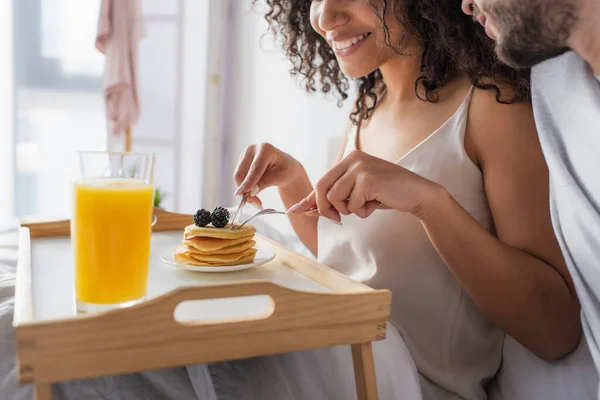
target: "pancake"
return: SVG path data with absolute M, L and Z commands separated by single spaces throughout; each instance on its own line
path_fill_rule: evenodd
M 207 238 L 211 238 L 229 240 L 251 237 L 256 233 L 256 229 L 250 225 L 246 225 L 240 229 L 231 230 L 231 224 L 223 228 L 208 227 L 199 227 L 193 224 L 186 227 L 184 233 L 184 238 L 189 239 L 194 237 Z
M 184 245 L 180 245 L 176 250 L 176 254 L 184 254 L 188 256 L 197 261 L 205 263 L 232 263 L 242 258 L 255 254 L 257 250 L 253 248 L 250 248 L 238 253 L 217 255 L 218 254 L 205 254 L 193 253 L 191 247 Z
M 205 243 L 202 243 L 203 238 L 195 238 L 188 240 L 183 240 L 183 244 L 189 247 L 188 252 L 191 254 L 207 255 L 205 254 L 219 255 L 240 253 L 254 246 L 257 243 L 253 240 L 249 240 L 239 243 L 235 243 L 231 245 L 218 249 L 214 250 L 202 250 L 206 248 Z
M 196 237 L 188 238 L 184 238 L 184 244 L 194 248 L 198 251 L 204 253 L 209 253 L 218 251 L 232 246 L 239 245 L 252 240 L 253 235 L 244 237 L 237 239 L 225 240 L 227 239 L 207 238 Z
M 182 245 L 177 250 L 173 259 L 179 264 L 193 266 L 231 266 L 251 263 L 254 259 L 257 250 L 253 248 L 247 250 L 234 256 L 230 255 L 216 256 L 204 256 L 204 260 L 199 260 L 193 255 L 186 252 L 188 246 Z M 225 259 L 226 256 L 229 259 Z
M 254 255 L 239 260 L 233 264 L 229 263 L 214 263 L 212 264 L 199 262 L 193 259 L 186 255 L 176 254 L 174 259 L 178 264 L 190 266 L 201 266 L 210 267 L 229 266 L 240 265 L 252 263 L 254 259 Z
M 228 265 L 232 265 L 240 259 L 255 255 L 258 250 L 251 248 L 239 253 L 234 254 L 216 255 L 203 255 L 187 253 L 190 256 L 195 260 L 204 263 L 214 264 L 215 263 L 224 263 Z
M 223 228 L 207 227 L 199 227 L 195 225 L 190 225 L 185 228 L 183 242 L 175 251 L 174 259 L 178 264 L 193 266 L 230 266 L 250 263 L 253 261 L 258 249 L 254 248 L 256 243 L 253 239 L 256 229 L 250 225 L 246 225 L 242 229 L 230 230 L 230 225 Z

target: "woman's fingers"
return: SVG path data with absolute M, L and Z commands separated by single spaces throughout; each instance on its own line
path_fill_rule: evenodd
M 287 212 L 289 214 L 303 214 L 316 207 L 316 192 L 313 190 L 310 194 L 298 203 L 290 208 Z
M 344 215 L 348 215 L 352 213 L 351 212 L 348 207 L 348 201 L 355 187 L 355 181 L 353 177 L 350 173 L 346 173 L 333 185 L 327 194 L 327 198 L 333 207 L 340 213 Z
M 382 204 L 378 201 L 368 201 L 365 205 L 365 218 L 369 217 L 375 210 L 380 209 L 386 208 L 389 209 L 389 207 L 382 206 Z
M 249 167 L 248 168 L 247 173 L 241 184 L 240 184 L 235 193 L 236 195 L 240 195 L 250 191 L 255 188 L 258 183 L 267 169 L 269 164 L 268 156 L 265 153 L 264 148 L 259 148 L 256 153 Z
M 315 191 L 316 193 L 315 198 L 316 204 L 321 215 L 339 222 L 341 221 L 340 211 L 328 200 L 328 194 L 333 187 L 344 175 L 348 174 L 353 162 L 352 157 L 347 157 L 335 165 L 317 182 Z M 344 181 L 343 191 L 348 191 L 348 188 L 352 186 L 350 175 L 347 180 Z M 336 199 L 340 208 L 344 210 L 344 206 L 338 203 L 344 199 Z
M 255 153 L 255 146 L 252 145 L 247 147 L 246 149 L 241 155 L 235 170 L 234 175 L 234 180 L 235 184 L 239 187 L 246 178 L 248 174 L 249 169 L 254 159 Z
M 303 214 L 309 216 L 324 216 L 337 222 L 341 224 L 341 216 L 335 208 L 331 207 L 329 211 L 328 215 L 323 215 L 320 210 L 317 210 L 317 202 L 316 198 L 317 194 L 315 190 L 305 198 L 295 205 L 290 208 L 287 212 L 289 214 Z
M 260 198 L 255 196 L 248 196 L 247 201 L 249 203 L 253 204 L 259 208 L 261 210 L 264 208 L 262 202 Z
M 316 203 L 316 191 L 314 191 L 305 198 L 295 205 L 290 208 L 287 212 L 289 214 L 303 214 L 307 216 L 311 216 L 315 217 L 324 216 L 317 208 Z M 331 207 L 329 215 L 332 217 L 326 216 L 325 217 L 330 219 L 341 225 L 341 215 L 335 208 Z
M 368 218 L 375 210 L 388 208 L 375 199 L 373 192 L 376 182 L 369 160 L 363 153 L 353 152 L 333 167 L 319 180 L 314 191 L 308 196 L 290 209 L 288 213 L 301 214 L 317 207 L 320 215 L 341 222 L 341 214 L 345 215 L 354 214 L 362 218 Z
M 361 206 L 355 209 L 353 213 L 359 217 L 364 219 L 369 217 L 374 211 L 378 209 L 381 204 L 377 201 L 367 201 Z
M 339 216 L 336 216 L 336 212 L 332 211 L 335 209 L 332 204 L 328 201 L 327 196 L 327 192 L 321 190 L 317 190 L 315 199 L 318 210 L 321 215 L 327 218 L 338 220 Z

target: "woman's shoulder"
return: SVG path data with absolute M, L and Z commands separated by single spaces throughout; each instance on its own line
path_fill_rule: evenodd
M 531 104 L 525 101 L 519 101 L 507 104 L 499 102 L 497 91 L 475 88 L 470 102 L 465 139 L 465 146 L 471 158 L 477 159 L 479 165 L 487 152 L 502 148 L 518 146 L 524 142 L 530 142 L 533 138 L 537 141 L 537 133 Z
M 507 93 L 504 89 L 500 96 L 496 90 L 474 88 L 469 110 L 470 121 L 478 125 L 483 124 L 488 125 L 490 121 L 494 121 L 505 127 L 509 127 L 519 121 L 528 120 L 533 120 L 533 112 L 531 104 L 525 101 L 506 102 L 501 99 L 506 98 Z

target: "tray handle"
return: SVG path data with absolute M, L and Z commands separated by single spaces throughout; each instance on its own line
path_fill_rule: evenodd
M 169 312 L 162 314 L 168 317 L 169 323 L 174 323 L 179 326 L 186 327 L 191 327 L 201 325 L 208 325 L 218 323 L 234 323 L 238 324 L 247 321 L 265 321 L 275 316 L 278 304 L 285 304 L 286 300 L 280 287 L 270 282 L 256 281 L 224 285 L 193 286 L 180 288 L 168 295 L 168 300 L 162 302 L 169 310 Z M 270 304 L 267 310 L 261 314 L 252 314 L 246 318 L 238 319 L 226 319 L 217 321 L 213 320 L 201 321 L 176 321 L 174 314 L 176 309 L 180 304 L 189 301 L 229 299 L 235 298 L 250 297 L 253 296 L 268 296 L 270 300 Z
M 225 285 L 189 286 L 179 288 L 164 295 L 125 309 L 110 311 L 106 314 L 112 314 L 112 317 L 100 314 L 89 317 L 102 319 L 113 317 L 121 321 L 136 320 L 140 321 L 140 317 L 147 323 L 156 326 L 161 326 L 167 329 L 196 329 L 201 332 L 212 327 L 221 327 L 235 325 L 241 329 L 245 329 L 250 325 L 270 323 L 288 310 L 293 309 L 297 310 L 307 298 L 303 293 L 288 290 L 268 281 L 247 281 Z M 179 304 L 187 301 L 225 299 L 242 297 L 259 296 L 270 296 L 271 304 L 265 313 L 249 315 L 247 318 L 215 320 L 211 319 L 204 321 L 176 321 L 175 316 L 175 310 Z

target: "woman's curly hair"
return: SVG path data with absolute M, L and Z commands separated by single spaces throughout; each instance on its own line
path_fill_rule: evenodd
M 501 63 L 495 55 L 493 41 L 487 37 L 482 27 L 461 11 L 461 0 L 363 0 L 371 2 L 383 27 L 386 45 L 399 49 L 404 38 L 400 39 L 400 46 L 392 46 L 393 40 L 386 22 L 389 15 L 393 16 L 420 39 L 423 45 L 420 63 L 422 75 L 415 83 L 415 94 L 424 101 L 437 102 L 437 88 L 442 87 L 460 74 L 466 74 L 476 88 L 495 91 L 497 102 L 508 103 L 530 100 L 529 70 L 516 70 Z M 339 67 L 335 54 L 325 39 L 312 28 L 310 20 L 311 0 L 265 0 L 268 7 L 265 17 L 273 34 L 281 41 L 287 56 L 293 64 L 290 75 L 301 77 L 305 88 L 309 92 L 320 90 L 325 93 L 335 92 L 340 103 L 348 97 L 349 83 Z M 357 79 L 358 91 L 355 106 L 350 117 L 355 125 L 362 118 L 367 119 L 377 104 L 378 93 L 385 87 L 380 70 L 376 70 L 367 76 Z

